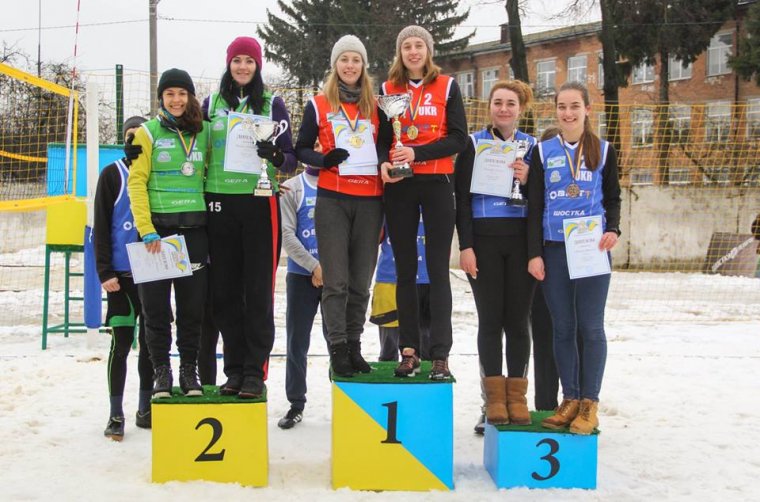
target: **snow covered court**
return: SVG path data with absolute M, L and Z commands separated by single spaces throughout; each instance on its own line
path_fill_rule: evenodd
M 51 335 L 48 351 L 40 351 L 40 323 L 24 313 L 40 311 L 41 292 L 0 293 L 3 309 L 13 309 L 22 323 L 0 329 L 0 500 L 118 500 L 146 502 L 156 500 L 286 500 L 305 501 L 328 500 L 460 500 L 473 501 L 496 500 L 757 500 L 760 489 L 760 450 L 757 446 L 760 406 L 760 280 L 689 274 L 614 273 L 608 308 L 608 362 L 601 395 L 598 482 L 598 490 L 497 490 L 483 466 L 483 438 L 472 434 L 481 401 L 476 347 L 477 317 L 468 285 L 459 271 L 451 271 L 454 294 L 454 346 L 449 364 L 457 379 L 454 389 L 454 491 L 426 493 L 333 491 L 330 484 L 331 402 L 327 352 L 319 327 L 313 330 L 307 403 L 303 422 L 287 432 L 275 425 L 289 407 L 284 392 L 284 269 L 279 269 L 276 307 L 277 339 L 270 369 L 268 415 L 270 475 L 268 488 L 245 488 L 238 485 L 201 482 L 151 484 L 151 432 L 134 427 L 137 392 L 136 351 L 131 355 L 125 402 L 127 425 L 124 441 L 118 444 L 102 437 L 108 414 L 106 365 L 109 337 L 103 334 L 88 348 L 85 335 Z M 369 359 L 378 355 L 377 327 L 367 323 L 363 344 Z M 711 283 L 710 294 L 699 294 L 706 281 Z M 686 291 L 687 301 L 674 301 Z

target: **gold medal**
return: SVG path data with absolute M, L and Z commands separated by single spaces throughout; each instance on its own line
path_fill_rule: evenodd
M 566 193 L 569 197 L 574 198 L 578 197 L 580 194 L 580 189 L 579 185 L 575 183 L 572 183 L 567 186 Z
M 418 128 L 414 125 L 412 123 L 407 129 L 407 137 L 411 140 L 415 140 L 418 136 L 419 132 Z
M 181 174 L 185 176 L 193 176 L 195 173 L 195 168 L 192 162 L 189 161 L 185 161 L 181 166 Z
M 357 149 L 361 148 L 364 143 L 364 140 L 360 134 L 351 134 L 348 141 L 350 146 Z

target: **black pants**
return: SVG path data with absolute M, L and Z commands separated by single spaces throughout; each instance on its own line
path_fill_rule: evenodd
M 139 284 L 138 288 L 145 318 L 146 340 L 154 368 L 170 364 L 171 332 L 171 321 L 176 318 L 176 344 L 179 352 L 181 364 L 196 364 L 207 285 L 208 238 L 204 226 L 193 228 L 156 228 L 158 234 L 163 237 L 174 234 L 184 235 L 191 262 L 194 270 L 192 276 L 175 279 L 168 279 Z M 176 308 L 176 316 L 172 315 L 171 300 L 172 286 L 174 290 L 174 296 Z
M 219 335 L 219 331 L 214 322 L 213 315 L 213 304 L 212 281 L 211 276 L 213 273 L 209 267 L 209 273 L 207 293 L 207 298 L 205 304 L 204 313 L 199 346 L 198 361 L 198 374 L 202 385 L 216 385 L 217 367 L 216 351 Z
M 419 304 L 420 324 L 420 350 L 418 354 L 421 359 L 426 360 L 430 360 L 430 327 L 431 323 L 430 312 L 430 284 L 418 284 L 417 288 Z M 379 334 L 380 350 L 379 361 L 399 361 L 399 327 L 386 327 L 381 325 L 379 328 Z
M 119 274 L 118 278 L 120 287 L 119 291 L 107 293 L 108 303 L 108 309 L 106 319 L 106 325 L 112 327 L 112 337 L 108 360 L 108 366 L 107 373 L 110 396 L 123 396 L 124 392 L 127 370 L 127 361 L 134 340 L 135 322 L 139 322 L 138 335 L 138 364 L 139 386 L 140 390 L 148 390 L 152 389 L 153 372 L 148 349 L 145 338 L 145 325 L 141 310 L 137 287 L 130 276 Z
M 529 313 L 536 281 L 527 271 L 527 247 L 524 234 L 505 236 L 491 236 L 475 235 L 473 246 L 477 261 L 478 273 L 476 279 L 469 278 L 471 283 L 478 313 L 478 349 L 480 362 L 485 377 L 502 375 L 502 354 L 506 353 L 507 373 L 509 377 L 526 377 L 530 355 Z M 502 333 L 506 334 L 506 351 L 502 347 Z
M 449 259 L 455 219 L 455 207 L 453 187 L 449 177 L 445 175 L 417 175 L 395 183 L 385 185 L 384 204 L 388 229 L 394 255 L 397 275 L 397 302 L 400 330 L 399 349 L 410 347 L 420 352 L 419 313 L 416 282 L 417 264 L 417 233 L 421 210 L 425 225 L 426 262 L 430 281 L 430 302 L 431 322 L 430 359 L 447 359 L 452 345 L 452 327 L 451 323 L 452 301 L 449 273 Z
M 269 358 L 274 342 L 274 289 L 275 275 L 281 249 L 281 230 L 279 197 L 256 197 L 248 195 L 206 193 L 206 200 L 209 206 L 208 231 L 210 248 L 214 310 L 214 321 L 221 332 L 224 344 L 224 372 L 228 377 L 234 375 L 255 376 L 266 380 Z
M 534 379 L 535 393 L 535 409 L 540 410 L 554 410 L 558 405 L 559 379 L 553 353 L 553 337 L 551 316 L 546 305 L 541 284 L 539 283 L 535 291 L 531 309 L 531 322 L 533 346 Z

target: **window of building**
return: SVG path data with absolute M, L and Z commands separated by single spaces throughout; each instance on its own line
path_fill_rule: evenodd
M 653 172 L 650 170 L 637 169 L 639 170 L 631 170 L 631 185 L 649 185 L 653 184 Z
M 482 71 L 480 75 L 481 76 L 482 90 L 482 99 L 487 99 L 490 93 L 492 87 L 495 82 L 498 81 L 498 69 L 488 69 Z
M 707 52 L 707 75 L 711 76 L 731 73 L 728 64 L 728 57 L 732 54 L 733 34 L 731 33 L 716 34 L 711 40 Z
M 685 64 L 672 55 L 669 59 L 669 80 L 674 81 L 672 80 L 690 79 L 692 75 L 692 64 L 690 63 Z
M 669 120 L 672 131 L 672 143 L 687 143 L 691 127 L 691 107 L 687 105 L 670 105 L 669 110 Z
M 649 146 L 649 145 L 653 144 L 653 114 L 651 110 L 647 109 L 635 109 L 632 111 L 631 122 L 631 130 L 633 145 L 635 147 Z
M 601 139 L 606 139 L 607 135 L 607 126 L 606 113 L 600 111 L 597 115 L 597 134 Z
M 669 185 L 680 184 L 688 184 L 692 182 L 692 174 L 690 168 L 670 168 L 668 173 L 669 175 Z
M 555 118 L 551 117 L 540 117 L 536 119 L 536 138 L 540 138 L 541 136 L 548 127 L 556 124 Z
M 751 139 L 760 139 L 760 98 L 754 98 L 747 101 L 746 119 L 747 125 L 747 137 Z
M 632 75 L 632 84 L 638 84 L 649 83 L 654 82 L 654 66 L 646 63 L 642 63 L 633 68 Z
M 706 108 L 705 127 L 705 142 L 722 142 L 728 140 L 731 120 L 731 109 L 729 101 L 721 101 L 707 104 Z
M 604 88 L 604 74 L 603 57 L 603 53 L 599 51 L 598 56 L 597 81 L 597 86 L 600 90 Z
M 555 93 L 555 88 L 556 68 L 554 59 L 547 61 L 543 61 L 537 62 L 537 93 L 539 96 L 552 95 Z
M 586 80 L 587 66 L 587 58 L 585 55 L 568 57 L 567 68 L 567 81 L 572 82 L 580 82 L 585 84 Z
M 463 98 L 474 98 L 474 76 L 473 72 L 464 72 L 456 74 L 456 79 L 461 91 Z

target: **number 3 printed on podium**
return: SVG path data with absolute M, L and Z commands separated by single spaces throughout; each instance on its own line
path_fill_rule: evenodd
M 531 474 L 532 478 L 538 481 L 545 481 L 557 475 L 560 469 L 560 461 L 554 456 L 559 450 L 559 444 L 556 440 L 549 438 L 544 438 L 536 444 L 536 448 L 544 444 L 549 445 L 550 451 L 545 456 L 541 457 L 541 460 L 546 460 L 550 465 L 550 473 L 546 476 L 542 476 L 535 472 Z

